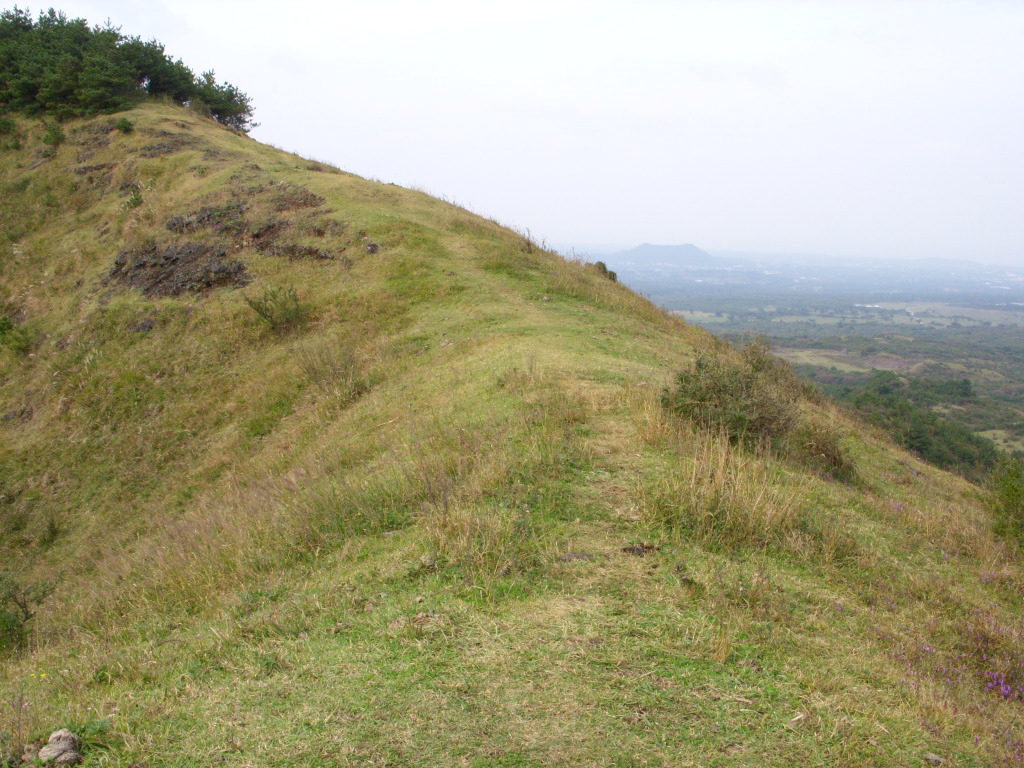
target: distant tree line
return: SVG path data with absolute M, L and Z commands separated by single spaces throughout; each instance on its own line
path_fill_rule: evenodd
M 207 113 L 219 122 L 234 129 L 246 131 L 252 127 L 253 110 L 248 96 L 230 83 L 217 83 L 213 70 L 197 76 L 180 60 L 173 60 L 165 53 L 164 46 L 155 40 L 144 42 L 139 37 L 127 37 L 111 24 L 90 27 L 84 19 L 70 19 L 52 8 L 33 20 L 29 12 L 16 8 L 0 13 L 0 110 L 51 115 L 59 119 L 113 112 L 131 107 L 147 96 L 164 97 Z
M 897 442 L 937 466 L 958 472 L 974 480 L 981 480 L 997 465 L 1001 454 L 991 441 L 974 433 L 967 427 L 944 418 L 930 409 L 935 406 L 962 405 L 976 396 L 971 382 L 965 379 L 928 380 L 911 377 L 901 377 L 890 371 L 874 371 L 867 381 L 818 386 L 826 393 L 850 404 L 858 411 L 895 438 Z

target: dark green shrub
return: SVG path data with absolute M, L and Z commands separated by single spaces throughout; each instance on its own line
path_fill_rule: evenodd
M 13 651 L 23 647 L 29 637 L 29 624 L 35 614 L 35 610 L 54 590 L 54 585 L 47 583 L 24 585 L 15 580 L 10 574 L 0 572 L 0 653 Z
M 822 476 L 850 482 L 856 479 L 855 468 L 842 451 L 838 435 L 833 429 L 801 416 L 798 403 L 805 396 L 805 387 L 787 363 L 773 356 L 764 340 L 757 340 L 733 355 L 724 350 L 699 354 L 692 368 L 677 374 L 674 387 L 664 390 L 661 403 L 665 409 L 692 422 L 700 429 L 725 434 L 731 443 L 773 448 Z
M 677 374 L 675 386 L 663 393 L 662 404 L 669 411 L 689 419 L 701 429 L 723 431 L 733 443 L 746 442 L 776 446 L 796 424 L 797 410 L 794 396 L 763 370 L 754 365 L 746 356 L 737 359 L 723 355 L 709 355 L 701 353 L 692 368 Z
M 599 274 L 613 282 L 617 282 L 617 273 L 609 269 L 603 261 L 598 261 L 593 264 Z
M 286 287 L 270 286 L 264 290 L 262 296 L 254 298 L 245 295 L 244 299 L 251 309 L 276 332 L 283 332 L 297 327 L 305 321 L 308 313 L 305 307 L 299 300 L 294 287 Z
M 6 117 L 0 117 L 0 136 L 10 136 L 15 134 L 17 129 L 17 125 L 13 119 Z
M 42 139 L 43 143 L 51 147 L 55 148 L 66 141 L 66 135 L 61 125 L 56 123 L 44 123 L 44 134 Z
M 124 134 L 129 134 L 133 132 L 134 128 L 134 123 L 130 120 L 122 116 L 115 124 L 114 128 Z
M 32 345 L 32 340 L 30 335 L 24 328 L 17 324 L 10 313 L 4 312 L 3 302 L 0 300 L 0 347 L 6 347 L 20 355 L 27 354 Z
M 134 187 L 125 201 L 125 207 L 129 209 L 137 208 L 143 204 L 144 200 L 140 189 Z

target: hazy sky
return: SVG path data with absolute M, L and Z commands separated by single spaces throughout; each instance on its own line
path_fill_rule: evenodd
M 368 177 L 424 189 L 558 245 L 587 251 L 646 243 L 696 243 L 705 249 L 805 252 L 890 257 L 966 257 L 1024 265 L 1024 3 L 1019 0 L 774 0 L 737 1 L 637 0 L 522 0 L 512 3 L 399 0 L 282 3 L 257 0 L 73 0 L 56 6 L 72 16 L 122 25 L 124 33 L 156 38 L 197 72 L 210 68 L 252 96 L 260 126 L 253 137 Z

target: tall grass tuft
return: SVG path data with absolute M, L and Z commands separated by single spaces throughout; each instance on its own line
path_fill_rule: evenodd
M 692 455 L 684 459 L 681 466 L 667 469 L 653 480 L 641 482 L 637 491 L 637 501 L 641 515 L 647 522 L 676 536 L 695 539 L 709 545 L 727 549 L 731 548 L 780 544 L 799 527 L 805 490 L 801 480 L 784 474 L 759 457 L 741 450 L 723 433 L 700 432 L 696 437 Z
M 441 503 L 427 506 L 421 515 L 420 523 L 431 558 L 437 565 L 456 568 L 475 580 L 483 580 L 535 568 L 544 561 L 544 546 L 526 510 L 510 508 L 493 503 L 449 505 Z
M 369 391 L 370 384 L 363 371 L 364 366 L 353 346 L 343 342 L 329 344 L 309 345 L 296 349 L 294 354 L 299 367 L 308 380 L 325 394 L 336 395 L 346 401 L 354 400 Z

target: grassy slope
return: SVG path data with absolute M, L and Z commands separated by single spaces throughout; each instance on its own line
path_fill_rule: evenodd
M 420 193 L 364 180 L 261 145 L 177 109 L 152 104 L 133 113 L 135 133 L 108 132 L 109 118 L 67 127 L 70 140 L 45 160 L 38 123 L 21 122 L 22 149 L 0 152 L 4 238 L 0 243 L 3 286 L 33 344 L 28 354 L 0 348 L 0 537 L 0 559 L 25 583 L 61 578 L 35 620 L 34 650 L 5 660 L 0 675 L 0 730 L 8 744 L 68 724 L 93 733 L 89 765 L 379 765 L 920 765 L 929 751 L 958 766 L 1022 760 L 1020 704 L 984 690 L 990 674 L 1022 675 L 1020 559 L 995 539 L 977 488 L 919 463 L 826 407 L 808 416 L 835 424 L 860 478 L 853 486 L 825 480 L 783 459 L 745 454 L 664 417 L 658 393 L 699 348 L 731 355 L 701 330 L 683 324 L 587 268 L 545 252 L 514 232 Z M 211 242 L 245 263 L 254 279 L 246 288 L 152 299 L 105 279 L 122 249 Z M 310 313 L 304 326 L 276 334 L 245 303 L 271 286 L 293 286 Z M 174 234 L 164 224 L 171 216 L 242 202 L 245 227 Z M 252 233 L 276 221 L 286 244 L 331 251 L 335 259 L 290 258 L 257 248 Z M 678 523 L 684 508 L 719 511 L 689 528 Z M 661 546 L 642 557 L 621 548 L 642 542 Z

